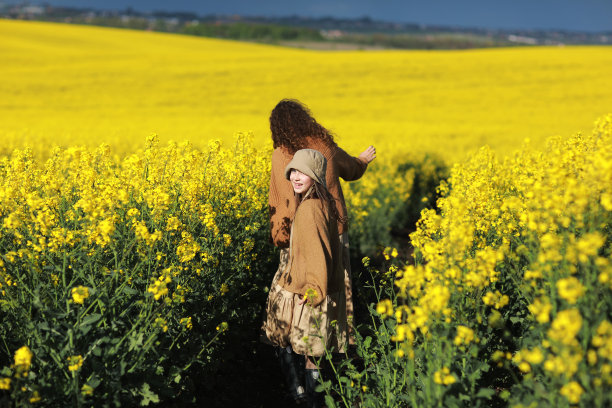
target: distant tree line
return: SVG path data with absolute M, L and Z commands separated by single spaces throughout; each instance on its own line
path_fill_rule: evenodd
M 612 44 L 612 32 L 591 33 L 556 30 L 502 30 L 419 25 L 420 24 L 375 21 L 367 17 L 356 19 L 341 19 L 329 17 L 311 18 L 297 16 L 281 17 L 218 16 L 214 15 L 201 16 L 190 12 L 171 12 L 159 11 L 145 13 L 129 8 L 119 11 L 98 10 L 82 8 L 45 6 L 40 13 L 27 13 L 25 6 L 0 5 L 0 17 L 6 18 L 27 19 L 155 31 L 209 37 L 309 47 L 316 43 L 316 47 L 333 47 L 350 44 L 354 47 L 408 49 L 458 49 L 512 46 L 578 44 Z
M 367 33 L 347 33 L 333 41 L 369 46 L 385 48 L 404 49 L 459 49 L 482 48 L 506 46 L 513 46 L 518 44 L 507 41 L 504 37 L 496 36 L 475 35 L 458 33 L 405 34 Z
M 322 41 L 324 39 L 319 30 L 303 27 L 296 27 L 268 24 L 234 22 L 236 23 L 206 23 L 186 24 L 178 31 L 185 34 L 201 36 L 242 40 L 248 40 L 272 42 L 281 41 Z

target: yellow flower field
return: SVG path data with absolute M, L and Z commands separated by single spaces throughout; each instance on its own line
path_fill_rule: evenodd
M 364 260 L 354 265 L 357 306 L 356 349 L 362 363 L 334 361 L 337 382 L 323 381 L 325 392 L 346 406 L 506 406 L 605 407 L 612 403 L 606 390 L 612 385 L 611 263 L 612 169 L 612 49 L 601 47 L 523 48 L 458 51 L 321 52 L 147 32 L 68 25 L 0 20 L 0 339 L 0 406 L 78 406 L 192 406 L 240 389 L 239 399 L 261 395 L 253 378 L 270 376 L 257 364 L 272 361 L 254 347 L 269 286 L 278 262 L 278 252 L 269 243 L 267 198 L 270 164 L 268 114 L 281 97 L 295 97 L 308 104 L 320 122 L 336 132 L 339 143 L 354 155 L 373 142 L 380 155 L 360 181 L 345 184 L 352 254 Z M 390 246 L 397 235 L 412 240 L 396 250 Z
M 202 149 L 210 139 L 230 140 L 237 131 L 253 131 L 258 144 L 269 140 L 268 114 L 279 99 L 294 96 L 307 104 L 321 123 L 335 131 L 341 144 L 354 154 L 371 142 L 377 145 L 381 157 L 394 153 L 435 151 L 455 161 L 486 143 L 502 153 L 515 148 L 528 136 L 538 147 L 547 136 L 591 130 L 593 119 L 608 112 L 612 104 L 612 49 L 604 47 L 524 48 L 457 51 L 419 51 L 333 52 L 304 50 L 149 32 L 35 22 L 0 20 L 2 63 L 0 67 L 0 154 L 28 143 L 44 154 L 53 145 L 84 144 L 94 148 L 104 141 L 119 155 L 143 148 L 144 138 L 155 132 L 162 142 L 188 140 Z

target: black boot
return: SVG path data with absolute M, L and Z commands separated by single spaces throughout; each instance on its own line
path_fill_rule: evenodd
M 307 408 L 321 408 L 325 406 L 324 401 L 324 392 L 315 392 L 316 388 L 319 384 L 320 373 L 318 369 L 305 369 L 305 377 L 304 382 L 306 391 L 307 401 Z
M 281 365 L 281 369 L 286 381 L 291 397 L 297 405 L 302 405 L 306 400 L 305 388 L 302 380 L 304 368 L 304 360 L 303 356 L 295 354 L 292 350 L 290 346 L 283 348 L 277 348 L 277 356 Z

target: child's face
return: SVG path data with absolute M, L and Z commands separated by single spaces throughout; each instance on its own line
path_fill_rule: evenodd
M 292 169 L 290 175 L 290 180 L 292 184 L 295 193 L 300 194 L 307 192 L 309 188 L 314 184 L 312 178 L 307 175 L 302 173 L 296 169 Z

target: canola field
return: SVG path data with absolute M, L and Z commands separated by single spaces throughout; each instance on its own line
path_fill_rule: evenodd
M 524 138 L 530 138 L 539 145 L 549 136 L 589 130 L 595 118 L 607 113 L 612 105 L 612 50 L 608 47 L 523 48 L 458 51 L 437 51 L 323 52 L 147 32 L 81 26 L 1 20 L 0 25 L 2 60 L 0 67 L 0 124 L 1 152 L 27 144 L 44 153 L 46 146 L 80 144 L 96 148 L 102 142 L 110 145 L 114 153 L 122 155 L 144 147 L 144 139 L 154 132 L 162 142 L 190 140 L 197 147 L 203 147 L 211 138 L 230 142 L 235 132 L 253 132 L 258 145 L 269 142 L 268 115 L 280 98 L 291 97 L 305 102 L 322 124 L 335 132 L 340 143 L 355 154 L 369 144 L 376 144 L 382 157 L 397 152 L 397 142 L 406 147 L 400 151 L 437 152 L 455 161 L 486 143 L 502 153 L 518 147 Z
M 360 182 L 344 184 L 349 209 L 351 250 L 364 265 L 353 264 L 362 309 L 356 334 L 357 359 L 334 360 L 336 370 L 322 382 L 327 406 L 472 407 L 604 407 L 612 404 L 608 391 L 612 383 L 612 279 L 610 222 L 612 218 L 612 51 L 604 47 L 524 48 L 439 52 L 320 52 L 135 31 L 0 20 L 0 291 L 0 406 L 232 406 L 270 406 L 248 382 L 271 374 L 249 370 L 266 295 L 279 255 L 268 243 L 269 112 L 282 97 L 296 97 L 307 104 L 321 123 L 336 132 L 339 144 L 355 155 L 372 142 L 380 154 Z M 224 376 L 245 348 L 249 357 L 237 366 L 251 375 Z M 393 248 L 396 236 L 411 233 L 399 247 Z

